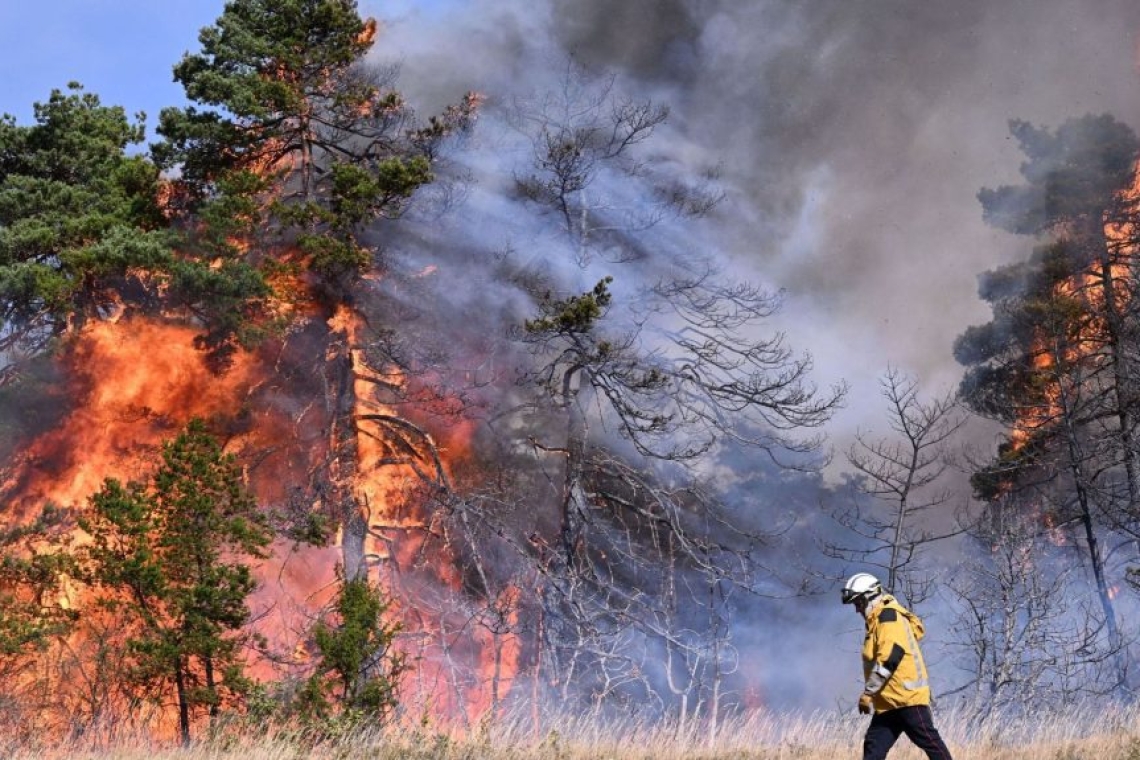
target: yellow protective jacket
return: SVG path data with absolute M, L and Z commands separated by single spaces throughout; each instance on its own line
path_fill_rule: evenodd
M 875 712 L 883 712 L 901 707 L 930 704 L 930 690 L 926 668 L 918 643 L 924 635 L 924 628 L 920 619 L 902 606 L 890 595 L 883 594 L 870 602 L 865 612 L 866 634 L 862 654 L 866 693 L 870 694 Z

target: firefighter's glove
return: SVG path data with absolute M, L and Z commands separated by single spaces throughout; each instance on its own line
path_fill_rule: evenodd
M 864 693 L 859 697 L 858 706 L 859 713 L 865 715 L 873 713 L 872 698 L 870 694 Z

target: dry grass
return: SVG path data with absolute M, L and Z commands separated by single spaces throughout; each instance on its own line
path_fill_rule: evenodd
M 550 760 L 858 760 L 866 719 L 858 716 L 819 713 L 789 715 L 763 712 L 721 726 L 717 736 L 711 740 L 707 725 L 678 728 L 592 720 L 565 720 L 537 735 L 524 725 L 501 726 L 459 735 L 425 729 L 367 732 L 317 744 L 287 733 L 230 735 L 185 748 L 120 737 L 110 742 L 90 740 L 69 746 L 29 747 L 0 746 L 0 756 L 16 760 L 302 760 Z M 956 714 L 935 716 L 956 760 L 1140 760 L 1140 708 L 1103 708 L 1091 707 L 1027 721 L 978 723 Z M 891 753 L 892 760 L 922 760 L 925 756 L 903 738 Z

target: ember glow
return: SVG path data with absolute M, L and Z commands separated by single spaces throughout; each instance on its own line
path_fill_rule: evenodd
M 321 509 L 319 498 L 297 487 L 329 461 L 336 444 L 323 432 L 330 427 L 321 385 L 294 362 L 308 362 L 306 342 L 314 331 L 335 345 L 357 345 L 359 318 L 341 308 L 321 331 L 315 322 L 296 339 L 255 353 L 240 353 L 225 373 L 214 372 L 194 344 L 194 328 L 138 316 L 89 324 L 72 339 L 59 360 L 69 379 L 68 408 L 58 426 L 30 441 L 12 467 L 2 489 L 7 502 L 19 508 L 7 514 L 7 520 L 25 519 L 46 502 L 81 510 L 106 479 L 143 480 L 156 466 L 160 446 L 192 418 L 219 419 L 227 432 L 226 448 L 240 457 L 259 502 L 270 511 L 301 499 L 305 508 Z M 386 588 L 394 603 L 390 612 L 403 626 L 400 642 L 415 667 L 406 689 L 408 702 L 429 705 L 439 719 L 477 719 L 506 695 L 517 672 L 521 646 L 514 632 L 520 590 L 508 587 L 489 606 L 496 621 L 479 620 L 465 600 L 456 559 L 441 542 L 428 540 L 433 530 L 426 507 L 434 481 L 450 478 L 448 458 L 466 456 L 471 426 L 455 424 L 435 438 L 403 409 L 397 411 L 377 402 L 378 390 L 399 388 L 402 395 L 414 396 L 403 376 L 371 369 L 361 351 L 350 348 L 355 404 L 350 419 L 358 420 L 356 460 L 346 473 L 364 531 L 362 545 L 345 548 L 343 524 L 332 546 L 323 548 L 278 541 L 271 558 L 258 567 L 259 587 L 251 599 L 255 632 L 264 638 L 269 660 L 251 653 L 252 674 L 266 680 L 304 673 L 312 658 L 306 633 L 336 592 L 336 567 L 351 562 L 350 550 Z M 390 432 L 419 434 L 441 460 L 415 454 L 394 457 Z M 67 584 L 65 608 L 84 608 L 79 585 Z M 74 641 L 74 652 L 85 651 L 81 641 Z

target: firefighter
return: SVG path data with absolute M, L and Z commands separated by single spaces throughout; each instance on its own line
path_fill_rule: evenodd
M 951 760 L 951 755 L 933 723 L 930 705 L 930 690 L 925 664 L 917 642 L 925 635 L 921 619 L 898 603 L 894 597 L 884 592 L 878 578 L 866 573 L 858 573 L 848 578 L 841 593 L 842 603 L 849 604 L 865 619 L 866 633 L 862 654 L 865 685 L 858 702 L 859 713 L 873 715 L 864 739 L 863 760 L 883 760 L 902 732 L 932 760 Z

